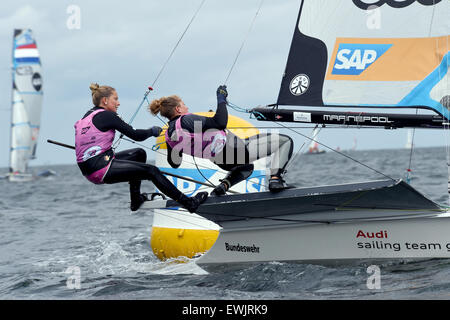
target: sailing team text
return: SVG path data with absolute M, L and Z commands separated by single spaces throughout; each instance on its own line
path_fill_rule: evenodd
M 450 252 L 450 243 L 442 244 L 437 242 L 431 243 L 406 242 L 404 242 L 402 247 L 401 242 L 386 242 L 379 239 L 388 239 L 388 231 L 384 230 L 380 230 L 377 232 L 364 232 L 363 230 L 359 230 L 356 234 L 356 239 L 361 240 L 372 239 L 372 241 L 362 242 L 357 242 L 357 247 L 360 249 L 388 249 L 395 251 L 399 251 L 403 248 L 407 250 L 441 250 L 444 248 Z

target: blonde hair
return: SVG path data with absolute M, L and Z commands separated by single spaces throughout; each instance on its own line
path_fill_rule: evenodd
M 109 86 L 101 86 L 96 83 L 91 83 L 90 88 L 92 96 L 92 99 L 94 106 L 98 107 L 100 104 L 102 98 L 107 98 L 111 96 L 116 90 L 113 88 Z
M 159 113 L 163 116 L 169 119 L 171 119 L 175 114 L 175 109 L 180 103 L 182 101 L 180 97 L 176 95 L 172 95 L 167 97 L 163 97 L 159 99 L 153 100 L 150 104 L 148 108 L 150 112 L 154 115 L 156 115 Z

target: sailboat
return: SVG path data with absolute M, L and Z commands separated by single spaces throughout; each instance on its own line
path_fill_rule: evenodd
M 38 49 L 31 29 L 15 29 L 13 39 L 12 64 L 12 100 L 11 123 L 10 160 L 10 167 L 8 177 L 10 181 L 29 181 L 35 178 L 28 170 L 28 164 L 31 159 L 35 159 L 40 127 L 43 93 L 43 88 L 41 67 L 41 63 Z
M 405 149 L 412 149 L 413 147 L 413 136 L 414 132 L 413 129 L 408 129 L 407 134 L 407 141 L 405 145 Z
M 325 150 L 323 150 L 319 149 L 319 146 L 318 142 L 314 139 L 316 139 L 319 132 L 319 130 L 316 126 L 316 128 L 314 128 L 310 143 L 307 151 L 306 154 L 318 154 L 325 153 Z
M 324 0 L 302 0 L 276 104 L 251 109 L 252 116 L 261 121 L 290 122 L 365 128 L 418 128 L 449 129 L 448 87 L 450 13 L 450 2 L 437 0 L 424 1 L 388 1 L 368 2 L 361 0 L 329 1 Z M 447 206 L 434 202 L 402 180 L 385 176 L 382 180 L 289 189 L 276 193 L 266 191 L 210 197 L 199 208 L 195 216 L 195 223 L 199 223 L 199 217 L 217 226 L 217 238 L 212 246 L 196 258 L 196 263 L 204 269 L 216 268 L 224 265 L 281 261 L 290 261 L 314 263 L 331 263 L 407 259 L 450 258 L 450 212 Z M 172 200 L 147 201 L 143 207 L 174 212 L 178 205 Z M 393 113 L 389 110 L 408 110 L 416 108 L 430 110 L 423 114 Z M 174 236 L 173 244 L 180 240 L 184 229 Z M 381 108 L 382 112 L 367 112 Z

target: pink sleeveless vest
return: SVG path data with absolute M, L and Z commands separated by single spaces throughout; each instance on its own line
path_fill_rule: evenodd
M 216 156 L 224 148 L 226 141 L 226 134 L 224 130 L 208 130 L 202 133 L 199 127 L 199 132 L 191 133 L 181 127 L 181 120 L 184 115 L 176 119 L 174 134 L 171 136 L 176 136 L 176 138 L 169 137 L 168 129 L 165 133 L 166 142 L 174 150 L 180 150 L 184 153 L 200 158 L 210 159 Z
M 75 128 L 75 148 L 77 161 L 78 163 L 86 161 L 89 159 L 110 149 L 112 145 L 115 135 L 115 130 L 112 129 L 105 132 L 98 130 L 94 125 L 92 121 L 93 118 L 97 113 L 105 111 L 104 109 L 100 110 L 96 110 L 83 119 L 77 121 L 74 126 Z M 88 180 L 96 184 L 102 184 L 104 176 L 106 175 L 111 163 L 112 158 L 105 167 L 98 170 L 87 176 L 86 177 Z

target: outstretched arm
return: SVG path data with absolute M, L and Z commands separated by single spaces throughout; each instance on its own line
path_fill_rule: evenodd
M 210 129 L 214 129 L 223 130 L 226 128 L 228 121 L 228 116 L 227 103 L 226 99 L 228 95 L 226 88 L 226 86 L 219 86 L 216 93 L 217 95 L 217 109 L 215 115 L 212 117 L 205 117 L 203 125 L 203 131 Z
M 94 124 L 99 130 L 104 132 L 112 129 L 116 130 L 120 132 L 126 136 L 136 141 L 143 141 L 152 136 L 158 137 L 162 129 L 156 126 L 148 129 L 135 129 L 131 126 L 122 120 L 116 113 L 109 111 L 101 112 L 94 116 L 93 121 Z
M 226 104 L 227 103 L 223 102 L 219 104 L 218 104 L 216 112 L 214 116 L 212 117 L 206 117 L 204 124 L 203 131 L 205 131 L 209 129 L 215 129 L 222 130 L 226 128 L 228 120 L 228 113 L 227 109 Z

